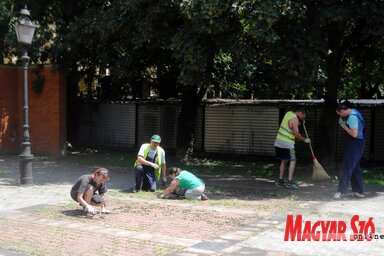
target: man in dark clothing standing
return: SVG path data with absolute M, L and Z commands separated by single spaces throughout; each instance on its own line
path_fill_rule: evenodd
M 341 127 L 348 135 L 345 151 L 340 172 L 340 178 L 337 192 L 334 196 L 334 199 L 340 199 L 347 191 L 350 180 L 351 182 L 352 191 L 356 197 L 362 198 L 366 195 L 363 194 L 363 188 L 362 173 L 360 167 L 360 163 L 365 146 L 364 131 L 365 123 L 362 114 L 356 109 L 352 109 L 350 104 L 347 100 L 337 105 L 336 113 L 340 116 L 339 120 L 339 124 Z

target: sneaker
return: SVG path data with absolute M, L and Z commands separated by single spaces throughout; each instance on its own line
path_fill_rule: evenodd
M 201 200 L 204 201 L 208 200 L 208 197 L 204 194 L 201 195 Z
M 342 194 L 340 192 L 336 192 L 334 196 L 333 195 L 333 199 L 336 199 L 337 200 L 342 198 Z
M 111 210 L 109 210 L 104 207 L 102 207 L 100 213 L 103 214 L 110 214 L 111 212 Z
M 296 184 L 296 183 L 292 181 L 289 181 L 285 183 L 284 186 L 285 188 L 292 189 L 296 189 L 300 187 Z
M 363 198 L 366 196 L 362 193 L 356 192 L 354 194 L 355 197 L 359 198 Z
M 285 183 L 285 181 L 281 179 L 274 184 L 278 187 L 284 187 Z

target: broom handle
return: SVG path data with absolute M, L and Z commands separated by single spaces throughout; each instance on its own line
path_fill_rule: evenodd
M 308 135 L 307 130 L 305 126 L 305 121 L 303 121 L 303 126 L 307 139 L 308 137 Z M 314 151 L 313 151 L 311 143 L 309 143 L 309 145 L 312 155 L 313 158 L 315 158 Z

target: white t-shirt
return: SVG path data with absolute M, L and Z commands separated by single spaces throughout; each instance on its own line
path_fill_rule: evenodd
M 157 152 L 159 157 L 161 157 L 161 163 L 165 164 L 166 163 L 165 158 L 165 152 L 162 148 L 158 147 L 157 148 Z M 144 143 L 140 148 L 139 153 L 138 151 L 138 156 L 140 156 L 144 157 L 144 153 L 147 147 L 151 145 L 148 143 Z M 154 150 L 151 148 L 150 147 L 148 153 L 147 158 L 148 158 L 152 159 L 152 163 L 154 157 L 156 153 L 156 150 Z
M 276 138 L 274 145 L 276 147 L 288 149 L 294 149 L 295 147 L 296 146 L 292 143 L 282 140 L 278 138 Z

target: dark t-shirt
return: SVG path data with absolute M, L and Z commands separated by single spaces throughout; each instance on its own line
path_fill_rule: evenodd
M 85 193 L 89 187 L 90 186 L 94 187 L 94 193 L 98 192 L 99 195 L 103 194 L 107 192 L 107 188 L 105 184 L 105 183 L 100 184 L 98 185 L 94 182 L 92 178 L 92 174 L 87 174 L 89 175 L 84 175 L 78 178 L 78 179 L 74 185 L 72 186 L 71 191 L 70 193 L 72 198 L 75 200 L 77 200 L 77 193 L 82 192 L 80 193 Z

